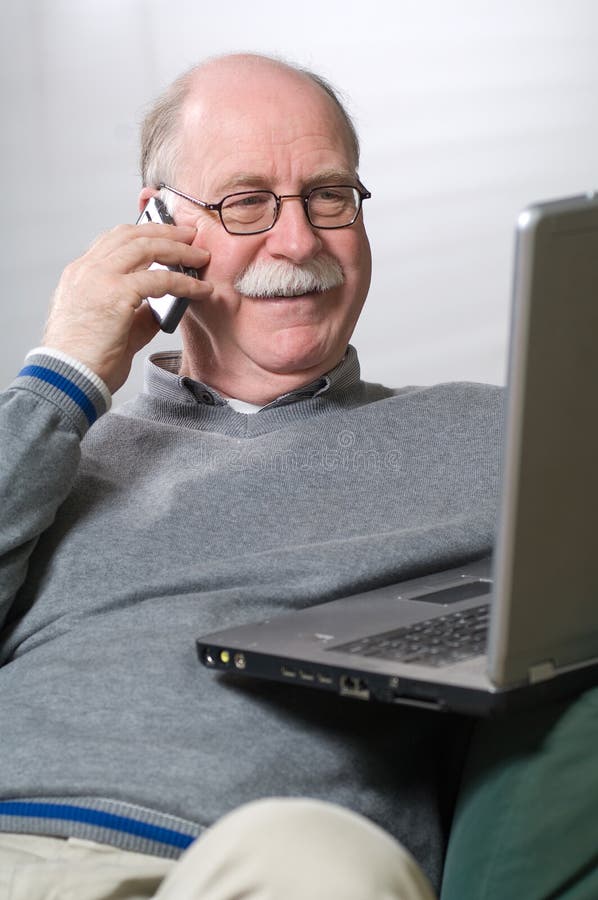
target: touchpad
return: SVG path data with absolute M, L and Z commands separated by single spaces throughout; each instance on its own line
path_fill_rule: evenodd
M 433 603 L 445 605 L 485 595 L 491 591 L 492 584 L 489 580 L 476 579 L 427 593 L 417 595 L 407 598 L 410 601 L 423 601 L 427 603 Z

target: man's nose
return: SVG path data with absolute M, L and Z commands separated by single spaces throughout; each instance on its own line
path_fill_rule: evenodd
M 304 202 L 302 196 L 284 195 L 281 198 L 281 209 L 277 220 L 273 228 L 267 234 L 267 248 L 272 257 L 285 258 L 296 264 L 300 264 L 313 258 L 322 249 L 322 242 L 317 232 L 310 223 L 307 217 Z

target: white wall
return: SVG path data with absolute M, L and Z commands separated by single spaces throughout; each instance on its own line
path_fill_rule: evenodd
M 27 350 L 39 342 L 47 304 L 64 263 L 81 253 L 99 231 L 136 218 L 138 124 L 148 103 L 171 78 L 206 55 L 237 50 L 273 52 L 317 69 L 342 89 L 363 137 L 362 178 L 373 194 L 365 209 L 374 251 L 375 274 L 368 304 L 355 336 L 365 377 L 395 385 L 454 379 L 502 381 L 508 323 L 513 226 L 517 212 L 526 202 L 598 188 L 598 4 L 593 0 L 372 0 L 301 0 L 296 5 L 275 0 L 219 0 L 4 0 L 0 13 L 1 164 L 3 205 L 0 268 L 2 323 L 0 333 L 0 387 L 9 383 Z M 141 366 L 138 362 L 120 400 L 139 389 Z M 155 346 L 171 346 L 174 338 L 159 336 Z

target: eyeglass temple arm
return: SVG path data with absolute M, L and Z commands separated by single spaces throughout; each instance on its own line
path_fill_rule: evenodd
M 189 195 L 174 188 L 163 182 L 158 184 L 158 189 L 165 189 L 172 192 L 181 197 L 203 208 L 210 210 L 219 210 L 221 204 L 210 204 L 192 197 Z

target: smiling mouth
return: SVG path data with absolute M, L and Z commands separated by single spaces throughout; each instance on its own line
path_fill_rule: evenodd
M 327 293 L 327 289 L 313 289 L 311 290 L 287 290 L 279 292 L 272 291 L 243 295 L 250 299 L 263 300 L 291 300 L 320 295 Z

